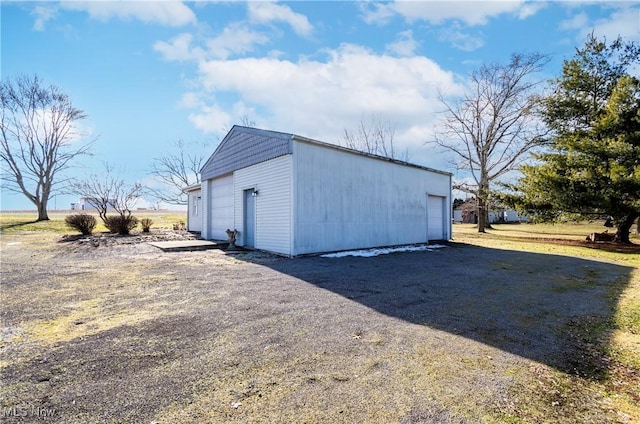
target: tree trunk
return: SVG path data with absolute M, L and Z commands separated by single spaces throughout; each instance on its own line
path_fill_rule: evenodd
M 487 206 L 485 206 L 485 229 L 493 229 L 489 217 L 489 207 Z
M 478 233 L 485 233 L 485 231 L 487 220 L 487 216 L 486 205 L 485 200 L 480 197 L 477 198 L 478 209 L 477 213 L 478 223 Z
M 640 215 L 637 219 L 636 224 L 636 234 L 640 234 Z
M 47 204 L 46 199 L 42 201 L 37 203 L 38 218 L 37 221 L 44 221 L 49 220 L 47 209 Z
M 630 232 L 631 227 L 636 219 L 640 216 L 640 213 L 635 213 L 627 216 L 623 221 L 618 224 L 614 241 L 618 243 L 622 243 L 629 244 L 631 243 L 629 238 Z
M 488 178 L 484 174 L 481 176 L 477 194 L 478 216 L 478 233 L 485 233 L 486 228 L 491 228 L 488 218 L 488 207 L 489 187 Z

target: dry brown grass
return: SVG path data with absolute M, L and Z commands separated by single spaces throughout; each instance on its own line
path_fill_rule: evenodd
M 106 422 L 303 422 L 570 423 L 634 422 L 640 420 L 638 401 L 640 259 L 636 255 L 587 249 L 580 246 L 521 240 L 522 233 L 509 235 L 504 232 L 480 236 L 456 232 L 456 243 L 441 252 L 402 255 L 385 259 L 324 260 L 313 258 L 288 260 L 257 252 L 228 255 L 220 251 L 163 253 L 147 245 L 93 246 L 59 242 L 60 233 L 4 232 L 0 240 L 2 259 L 2 360 L 2 408 L 25 405 L 57 410 L 50 422 L 79 423 Z M 459 266 L 455 258 L 477 257 L 486 259 L 468 270 L 471 279 L 498 278 L 510 290 L 523 290 L 522 299 L 540 295 L 583 298 L 583 292 L 615 297 L 615 313 L 608 317 L 563 322 L 550 337 L 569 341 L 575 355 L 590 353 L 578 372 L 558 368 L 536 353 L 520 355 L 502 340 L 506 334 L 480 322 L 468 322 L 464 308 L 447 312 L 460 319 L 454 325 L 410 316 L 411 304 L 381 291 L 374 281 L 395 270 L 408 287 L 423 287 L 424 281 L 449 274 L 446 270 L 419 271 L 437 262 L 439 268 Z M 545 317 L 525 310 L 516 329 L 535 332 Z M 40 422 L 38 417 L 6 417 L 5 422 Z M 557 276 L 543 292 L 536 288 L 537 281 Z M 331 279 L 351 279 L 344 293 Z M 525 256 L 505 256 L 504 250 L 537 253 Z M 560 268 L 544 272 L 551 256 Z M 575 262 L 567 257 L 595 258 L 596 262 Z M 396 313 L 383 308 L 391 302 L 399 302 Z M 381 308 L 367 300 L 383 296 Z M 453 282 L 444 277 L 439 283 L 444 290 Z M 575 264 L 594 264 L 581 270 L 570 268 Z M 424 286 L 430 297 L 437 284 Z M 458 328 L 458 324 L 471 326 L 469 331 Z
M 66 224 L 64 220 L 67 215 L 79 212 L 80 211 L 53 211 L 49 213 L 49 221 L 36 222 L 37 214 L 34 212 L 16 211 L 0 211 L 0 229 L 3 233 L 33 231 L 43 232 L 74 233 L 75 231 L 69 228 Z M 133 211 L 133 215 L 140 219 L 148 218 L 153 221 L 152 228 L 172 228 L 173 224 L 180 222 L 186 222 L 186 212 L 159 210 L 161 211 L 143 210 Z M 98 224 L 94 231 L 99 232 L 107 231 L 97 214 L 92 212 L 87 212 L 96 217 Z

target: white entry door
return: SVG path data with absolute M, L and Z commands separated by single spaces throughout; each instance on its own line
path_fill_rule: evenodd
M 191 192 L 188 195 L 189 205 L 188 209 L 189 211 L 189 215 L 187 219 L 188 226 L 188 230 L 191 231 L 198 232 L 202 231 L 202 219 L 201 204 L 202 206 L 201 197 L 201 192 L 200 190 Z
M 445 197 L 441 196 L 427 195 L 427 223 L 428 227 L 427 232 L 429 240 L 441 240 L 446 239 L 444 230 L 445 228 L 444 220 L 445 214 Z
M 255 247 L 255 192 L 253 188 L 248 190 L 244 190 L 244 236 L 244 246 L 249 247 Z

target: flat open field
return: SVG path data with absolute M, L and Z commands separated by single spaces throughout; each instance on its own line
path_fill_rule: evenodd
M 2 266 L 0 370 L 2 379 L 0 404 L 3 422 L 48 422 L 71 423 L 228 423 L 632 423 L 640 420 L 640 249 L 594 248 L 579 243 L 592 226 L 499 226 L 480 236 L 467 226 L 454 226 L 454 240 L 442 249 L 365 258 L 284 258 L 260 252 L 229 253 L 219 250 L 165 253 L 145 243 L 91 244 L 80 238 L 62 238 L 66 231 L 54 221 L 32 232 L 19 225 L 7 226 L 8 216 L 0 213 Z
M 73 211 L 62 210 L 58 211 L 50 211 L 49 214 L 50 221 L 36 222 L 37 215 L 36 211 L 0 212 L 0 230 L 4 233 L 12 232 L 37 231 L 67 233 L 72 233 L 72 230 L 67 227 L 64 221 L 65 217 L 70 214 L 83 212 L 85 211 Z M 146 218 L 152 219 L 154 223 L 152 228 L 172 228 L 173 224 L 177 224 L 181 222 L 186 223 L 186 212 L 169 210 L 148 210 L 146 209 L 133 211 L 133 215 L 139 219 Z M 98 224 L 94 232 L 106 231 L 96 212 L 88 212 L 96 217 Z

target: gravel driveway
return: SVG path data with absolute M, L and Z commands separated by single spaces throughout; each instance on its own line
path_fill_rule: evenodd
M 576 320 L 611 316 L 615 302 L 615 287 L 629 279 L 630 267 L 569 257 L 487 249 L 454 243 L 435 251 L 396 254 L 367 258 L 283 258 L 257 252 L 229 254 L 219 250 L 165 253 L 143 243 L 97 247 L 61 242 L 31 234 L 11 234 L 2 238 L 2 405 L 4 422 L 42 422 L 46 412 L 48 422 L 73 423 L 276 422 L 468 423 L 505 421 L 517 395 L 514 390 L 529 381 L 533 369 L 574 371 L 583 352 L 565 338 L 565 325 Z M 595 397 L 580 417 L 608 423 L 615 415 L 604 399 Z M 568 414 L 571 405 L 553 405 Z

